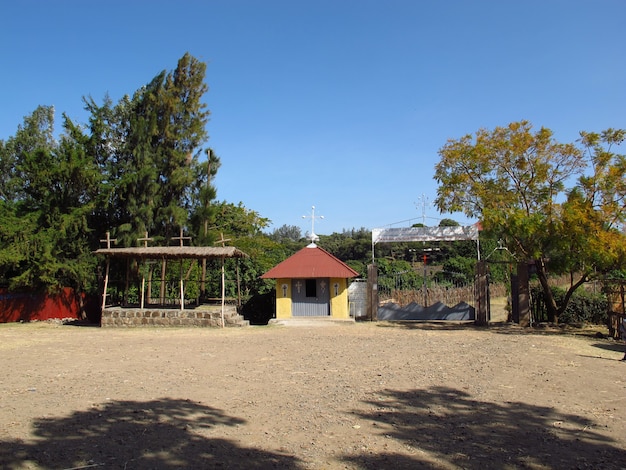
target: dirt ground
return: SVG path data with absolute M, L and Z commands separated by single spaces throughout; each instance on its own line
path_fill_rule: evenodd
M 626 362 L 621 362 L 624 345 L 580 330 L 522 330 L 509 324 L 482 328 L 459 324 L 315 323 L 222 329 L 109 329 L 42 323 L 0 325 L 0 359 L 4 368 L 0 381 L 0 467 L 4 469 L 72 469 L 95 468 L 130 469 L 219 468 L 356 469 L 515 469 L 626 469 Z

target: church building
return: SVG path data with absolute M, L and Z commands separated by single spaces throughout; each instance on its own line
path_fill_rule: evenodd
M 329 253 L 315 244 L 311 243 L 261 276 L 264 279 L 276 279 L 276 319 L 286 319 L 296 317 L 328 317 L 336 319 L 349 319 L 348 291 L 348 280 L 358 276 L 357 272 Z

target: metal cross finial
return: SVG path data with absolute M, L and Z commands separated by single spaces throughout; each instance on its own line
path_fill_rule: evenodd
M 305 215 L 301 217 L 304 218 L 310 218 L 311 220 L 312 225 L 311 232 L 309 236 L 311 240 L 312 243 L 316 243 L 314 242 L 320 239 L 319 238 L 315 233 L 314 228 L 314 223 L 316 218 L 320 219 L 324 219 L 324 216 L 315 216 L 315 206 L 312 206 L 312 211 L 310 216 Z
M 415 205 L 418 209 L 420 204 L 421 205 L 422 215 L 422 226 L 426 226 L 425 220 L 426 218 L 426 207 L 428 206 L 429 202 L 429 198 L 423 192 L 422 195 L 418 197 L 418 201 L 420 201 Z

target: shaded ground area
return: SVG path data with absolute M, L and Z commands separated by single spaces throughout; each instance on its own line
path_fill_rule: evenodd
M 356 469 L 393 468 L 473 469 L 626 468 L 626 363 L 620 362 L 624 346 L 589 334 L 565 334 L 559 330 L 526 331 L 508 325 L 481 329 L 459 324 L 307 323 L 294 326 L 253 327 L 240 329 L 109 329 L 63 326 L 52 323 L 0 325 L 0 358 L 5 369 L 0 379 L 0 467 L 10 469 L 112 468 L 116 469 L 223 468 Z

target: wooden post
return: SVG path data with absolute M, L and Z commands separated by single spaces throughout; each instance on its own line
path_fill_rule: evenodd
M 521 262 L 517 264 L 518 292 L 518 311 L 519 325 L 523 327 L 529 327 L 531 323 L 530 306 L 529 272 L 529 268 L 527 262 Z
M 104 284 L 103 293 L 102 306 L 102 310 L 104 310 L 106 303 L 109 276 L 110 262 L 110 258 L 108 255 L 106 258 L 106 264 Z M 100 242 L 106 243 L 107 250 L 111 248 L 111 242 L 117 243 L 117 239 L 111 239 L 109 230 L 106 233 L 106 239 L 101 239 Z
M 161 275 L 160 294 L 160 298 L 159 303 L 163 306 L 165 302 L 166 274 L 166 266 L 167 262 L 165 258 L 162 259 L 161 268 Z
M 184 310 L 184 291 L 183 270 L 183 259 L 181 259 L 180 264 L 180 311 Z
M 475 314 L 476 312 L 475 324 L 481 326 L 486 326 L 488 323 L 490 304 L 489 306 L 489 286 L 487 268 L 487 263 L 483 261 L 479 261 L 476 265 L 475 294 Z
M 237 305 L 239 309 L 241 306 L 241 291 L 240 272 L 239 259 L 237 259 L 236 262 L 236 267 L 237 287 L 237 294 L 238 296 Z
M 515 273 L 511 273 L 510 283 L 511 287 L 511 319 L 513 323 L 519 324 L 519 284 L 517 272 Z
M 149 304 L 151 303 L 152 287 L 153 267 L 154 260 L 151 264 L 149 261 L 148 280 L 147 286 L 148 298 L 147 303 Z
M 105 275 L 103 293 L 101 310 L 104 310 L 106 305 L 106 301 L 108 285 L 109 273 L 110 265 L 110 261 L 109 257 L 107 257 L 106 262 Z
M 221 319 L 222 327 L 225 327 L 225 320 L 224 316 L 225 304 L 225 259 L 222 255 L 221 262 L 222 260 L 221 267 Z M 223 233 L 220 233 L 220 239 L 215 244 L 221 243 L 222 247 L 225 247 L 225 242 L 230 241 L 230 239 L 224 239 Z
M 129 303 L 128 298 L 128 294 L 130 279 L 130 259 L 126 258 L 126 267 L 125 284 L 123 300 L 123 304 L 127 307 Z
M 367 318 L 371 321 L 377 321 L 378 300 L 378 296 L 377 267 L 375 264 L 367 265 L 367 314 L 366 312 Z
M 184 311 L 184 281 L 183 276 L 184 278 L 183 267 L 183 259 L 181 259 L 180 264 L 180 309 Z M 180 227 L 180 233 L 179 237 L 173 237 L 172 240 L 179 240 L 181 248 L 184 246 L 184 240 L 191 240 L 191 237 L 183 237 L 183 227 Z
M 144 310 L 145 290 L 145 275 L 142 269 L 142 276 L 141 293 L 140 308 Z M 136 239 L 139 241 L 143 241 L 144 243 L 144 247 L 148 247 L 148 241 L 150 241 L 153 239 L 148 237 L 148 232 L 146 231 L 144 237 Z
M 202 258 L 202 274 L 200 288 L 200 297 L 204 299 L 206 298 L 206 276 L 207 262 L 206 258 Z M 211 172 L 211 162 L 213 155 L 213 150 L 209 148 L 206 150 L 207 156 L 207 175 L 206 186 L 207 190 L 210 186 Z M 204 223 L 204 241 L 206 244 L 206 239 L 208 232 L 208 219 L 205 218 Z M 205 203 L 205 210 L 209 211 L 208 210 L 210 202 L 207 200 Z

